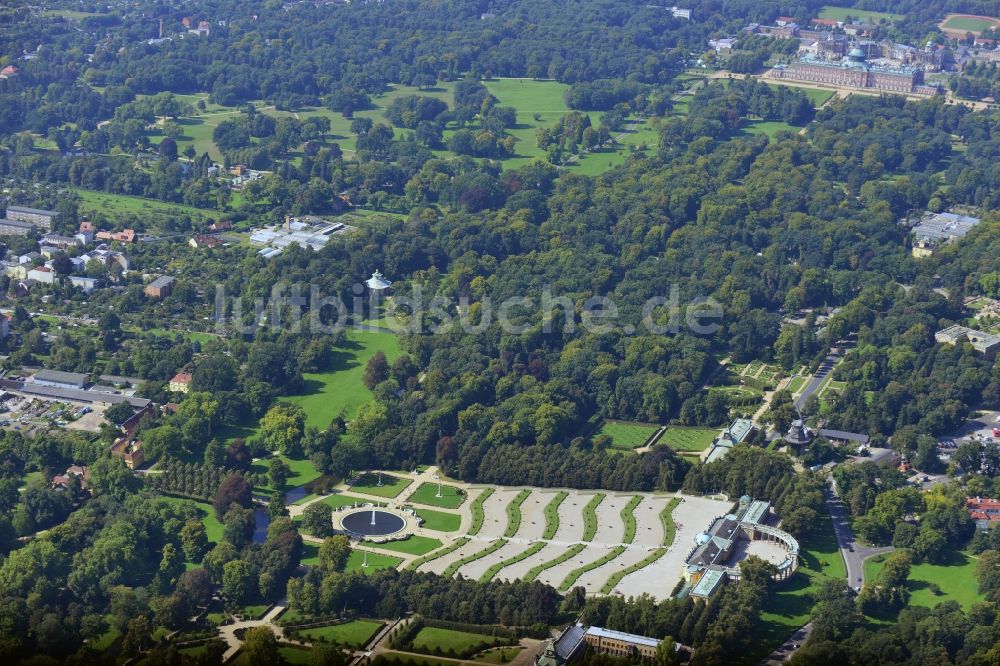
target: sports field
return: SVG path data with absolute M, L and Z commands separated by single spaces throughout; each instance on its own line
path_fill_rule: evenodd
M 361 406 L 370 402 L 373 396 L 363 382 L 364 371 L 369 360 L 378 351 L 383 351 L 390 363 L 401 353 L 398 338 L 393 334 L 374 331 L 348 329 L 346 333 L 346 342 L 343 347 L 333 350 L 332 370 L 322 373 L 304 373 L 305 390 L 301 395 L 286 396 L 282 399 L 302 407 L 306 414 L 306 425 L 325 429 L 338 414 L 347 420 L 353 419 Z
M 994 27 L 1000 27 L 1000 18 L 996 18 L 987 16 L 982 16 L 959 14 L 949 14 L 940 25 L 941 29 L 953 36 L 958 35 L 964 35 L 967 31 L 977 35 L 984 31 Z

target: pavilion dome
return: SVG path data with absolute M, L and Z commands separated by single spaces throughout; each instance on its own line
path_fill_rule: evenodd
M 391 287 L 392 282 L 384 277 L 380 271 L 377 270 L 373 272 L 372 277 L 365 281 L 368 288 L 374 291 L 381 291 Z

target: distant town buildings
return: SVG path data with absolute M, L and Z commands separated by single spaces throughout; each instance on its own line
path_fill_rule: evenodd
M 847 59 L 835 60 L 828 60 L 817 55 L 807 54 L 792 64 L 775 66 L 768 74 L 773 78 L 843 87 L 849 87 L 901 93 L 936 94 L 938 89 L 924 85 L 923 69 L 900 64 L 872 63 L 867 62 L 865 53 L 858 46 L 849 50 Z
M 36 228 L 34 224 L 27 222 L 4 218 L 0 218 L 0 236 L 6 235 L 15 236 L 27 236 L 35 232 Z
M 1000 336 L 990 333 L 976 330 L 958 325 L 954 325 L 935 333 L 935 340 L 940 344 L 956 345 L 970 343 L 975 351 L 987 358 L 993 359 L 1000 348 Z

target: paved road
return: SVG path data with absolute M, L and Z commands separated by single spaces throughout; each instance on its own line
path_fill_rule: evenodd
M 813 625 L 809 623 L 794 632 L 785 642 L 774 650 L 768 657 L 761 661 L 761 666 L 777 666 L 790 660 L 795 651 L 804 644 L 811 634 Z
M 846 568 L 848 585 L 852 588 L 860 588 L 863 584 L 863 578 L 864 574 L 863 565 L 864 560 L 875 555 L 892 551 L 894 547 L 870 547 L 859 544 L 854 537 L 847 518 L 848 512 L 843 502 L 837 494 L 834 482 L 831 475 L 824 490 L 826 502 L 840 550 L 845 562 Z
M 817 391 L 824 380 L 832 370 L 841 357 L 840 353 L 830 353 L 823 361 L 820 365 L 817 370 L 803 388 L 799 396 L 795 401 L 796 407 L 801 410 L 807 399 Z

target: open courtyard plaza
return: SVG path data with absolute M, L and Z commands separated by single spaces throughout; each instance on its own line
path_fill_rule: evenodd
M 732 502 L 677 493 L 648 493 L 486 486 L 439 479 L 434 468 L 419 473 L 382 472 L 383 486 L 372 486 L 370 482 L 341 485 L 334 494 L 353 504 L 334 513 L 334 524 L 339 527 L 343 516 L 368 503 L 408 516 L 406 529 L 390 538 L 402 540 L 379 544 L 379 539 L 359 541 L 356 549 L 389 554 L 404 558 L 398 567 L 483 580 L 538 580 L 564 591 L 579 585 L 589 594 L 650 595 L 658 599 L 668 599 L 681 579 L 686 559 L 697 535 L 734 506 Z M 408 535 L 439 540 L 442 546 L 421 554 L 400 552 Z M 293 506 L 293 514 L 300 513 L 307 504 L 328 499 L 324 495 Z M 391 484 L 402 488 L 395 497 L 387 497 L 384 489 Z M 771 560 L 779 553 L 754 553 Z

